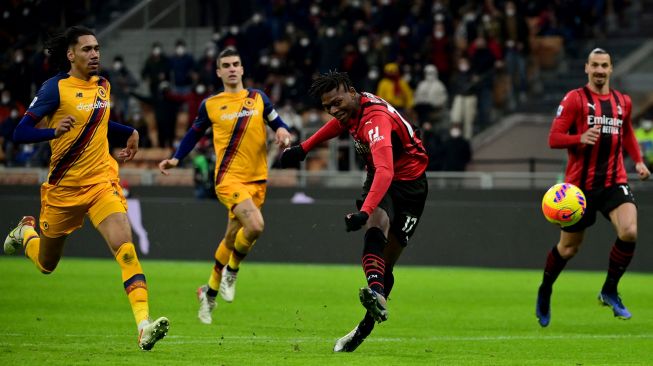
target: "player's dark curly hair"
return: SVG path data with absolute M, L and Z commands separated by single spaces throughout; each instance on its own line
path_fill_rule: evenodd
M 81 26 L 73 26 L 60 33 L 54 35 L 46 42 L 45 47 L 49 52 L 51 62 L 59 71 L 66 72 L 70 70 L 71 64 L 67 57 L 68 48 L 77 44 L 79 37 L 87 35 L 95 36 L 95 33 L 88 28 Z
M 347 73 L 345 72 L 330 71 L 324 74 L 321 74 L 313 80 L 309 90 L 309 94 L 315 98 L 320 99 L 322 95 L 330 91 L 338 88 L 342 86 L 347 90 L 352 87 L 352 82 Z

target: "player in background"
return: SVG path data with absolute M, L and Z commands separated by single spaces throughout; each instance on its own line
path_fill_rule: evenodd
M 366 311 L 363 320 L 349 333 L 336 341 L 334 352 L 353 352 L 373 330 L 374 322 L 382 322 L 389 318 L 386 301 L 394 285 L 393 268 L 416 228 L 423 211 L 428 189 L 425 171 L 428 164 L 428 158 L 421 141 L 416 134 L 414 126 L 404 119 L 390 104 L 372 94 L 355 90 L 347 73 L 329 72 L 316 78 L 311 85 L 310 94 L 320 100 L 325 111 L 334 117 L 309 138 L 300 144 L 286 149 L 281 156 L 281 166 L 292 166 L 305 159 L 307 153 L 318 145 L 347 131 L 352 136 L 357 153 L 366 163 L 367 177 L 363 185 L 362 200 L 357 200 L 358 211 L 345 216 L 346 231 L 355 231 L 365 227 L 362 259 L 362 266 L 368 285 L 359 290 L 359 298 Z
M 127 207 L 119 182 L 118 163 L 109 153 L 108 132 L 126 138 L 126 146 L 117 156 L 125 161 L 132 159 L 138 150 L 139 134 L 132 128 L 109 121 L 110 99 L 110 83 L 98 74 L 100 63 L 100 47 L 93 31 L 80 26 L 73 26 L 50 40 L 47 46 L 51 53 L 51 59 L 61 71 L 42 85 L 14 133 L 14 141 L 21 143 L 50 142 L 52 152 L 48 178 L 41 186 L 41 207 L 39 219 L 40 236 L 35 230 L 36 220 L 31 216 L 25 216 L 6 238 L 4 248 L 5 254 L 12 254 L 20 247 L 42 273 L 51 274 L 61 258 L 67 236 L 82 226 L 86 214 L 105 240 L 121 269 L 123 283 L 137 324 L 139 348 L 149 350 L 168 332 L 169 322 L 165 316 L 150 322 L 147 284 L 133 244 L 131 230 L 126 213 Z M 44 117 L 47 121 L 47 128 L 41 129 L 35 127 Z
M 582 189 L 587 199 L 587 208 L 583 217 L 577 224 L 562 228 L 559 242 L 548 253 L 542 282 L 537 293 L 536 314 L 540 326 L 547 327 L 551 319 L 550 301 L 553 284 L 567 263 L 578 251 L 583 241 L 585 230 L 595 223 L 597 211 L 612 223 L 617 235 L 609 256 L 607 276 L 598 297 L 600 303 L 611 308 L 616 318 L 631 319 L 631 314 L 624 305 L 619 295 L 617 285 L 633 257 L 637 235 L 637 207 L 627 180 L 623 154 L 624 149 L 636 164 L 635 168 L 641 180 L 649 179 L 650 173 L 641 156 L 631 122 L 631 101 L 630 97 L 610 88 L 609 81 L 613 69 L 610 55 L 604 49 L 596 48 L 589 53 L 585 66 L 588 82 L 585 86 L 568 92 L 560 104 L 549 134 L 549 144 L 551 148 L 567 148 L 568 158 L 564 181 L 575 185 Z
M 193 148 L 208 128 L 212 128 L 216 162 L 214 178 L 217 197 L 228 210 L 228 221 L 225 235 L 214 254 L 215 262 L 207 284 L 200 287 L 197 292 L 200 305 L 197 317 L 207 325 L 212 322 L 212 312 L 216 305 L 216 296 L 218 292 L 225 301 L 232 302 L 235 295 L 235 284 L 240 265 L 264 230 L 264 221 L 261 211 L 265 198 L 268 171 L 267 158 L 267 125 L 275 131 L 275 142 L 282 147 L 288 146 L 290 139 L 288 128 L 279 116 L 267 96 L 260 90 L 244 88 L 242 80 L 244 70 L 239 53 L 233 48 L 227 48 L 219 54 L 217 61 L 217 74 L 224 84 L 224 91 L 204 100 L 200 106 L 198 115 L 172 158 L 161 161 L 159 167 L 163 174 L 169 174 L 167 170 L 175 167 Z

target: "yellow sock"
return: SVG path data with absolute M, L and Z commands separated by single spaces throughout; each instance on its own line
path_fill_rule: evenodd
M 121 268 L 123 284 L 129 300 L 137 325 L 142 321 L 149 319 L 149 315 L 148 296 L 146 280 L 137 256 L 135 250 L 133 243 L 127 242 L 120 246 L 116 254 L 116 259 Z
M 40 238 L 37 233 L 33 228 L 29 227 L 25 227 L 23 234 L 23 239 L 25 254 L 36 266 L 42 273 L 47 274 L 51 273 L 52 271 L 44 269 L 39 260 L 40 242 Z
M 224 267 L 229 261 L 230 256 L 233 251 L 227 248 L 226 241 L 223 239 L 216 250 L 214 256 L 215 260 L 215 264 L 212 270 L 208 283 L 209 287 L 214 290 L 218 291 L 221 279 L 222 271 Z
M 229 267 L 233 269 L 238 269 L 241 262 L 244 259 L 251 249 L 256 241 L 256 240 L 249 242 L 245 237 L 243 227 L 237 233 L 235 240 L 233 253 L 232 251 L 229 261 Z

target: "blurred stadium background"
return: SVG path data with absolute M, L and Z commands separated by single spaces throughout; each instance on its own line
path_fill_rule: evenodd
M 112 119 L 139 129 L 142 147 L 134 161 L 121 166 L 122 181 L 141 208 L 143 225 L 149 234 L 148 256 L 153 258 L 208 259 L 224 229 L 225 212 L 206 187 L 210 180 L 214 158 L 209 143 L 202 143 L 171 177 L 160 176 L 155 163 L 170 155 L 193 119 L 200 101 L 222 87 L 214 74 L 215 57 L 224 47 L 235 46 L 242 53 L 247 87 L 261 88 L 268 94 L 299 140 L 311 135 L 328 118 L 306 92 L 315 73 L 336 69 L 349 72 L 357 89 L 382 94 L 383 84 L 403 84 L 382 97 L 394 102 L 421 129 L 431 160 L 428 174 L 431 192 L 423 222 L 402 262 L 417 264 L 540 268 L 546 251 L 557 240 L 557 230 L 542 219 L 538 202 L 547 188 L 561 179 L 566 152 L 547 148 L 547 134 L 555 109 L 566 91 L 586 83 L 583 65 L 589 50 L 599 46 L 612 53 L 614 66 L 612 86 L 631 95 L 634 104 L 633 119 L 643 152 L 653 160 L 653 134 L 649 125 L 653 100 L 649 86 L 653 80 L 653 0 L 465 1 L 326 0 L 228 1 L 127 0 L 28 1 L 14 0 L 0 4 L 0 89 L 2 97 L 0 105 L 0 219 L 9 230 L 22 215 L 39 213 L 38 186 L 47 175 L 48 144 L 16 145 L 11 140 L 12 132 L 42 82 L 54 74 L 42 45 L 49 33 L 80 23 L 95 29 L 102 47 L 103 74 L 112 82 Z M 257 261 L 357 262 L 358 245 L 338 245 L 339 253 L 330 249 L 343 240 L 342 215 L 352 209 L 363 175 L 347 135 L 311 153 L 298 169 L 280 170 L 276 162 L 279 151 L 270 148 L 270 188 L 265 208 L 266 232 L 251 257 Z M 572 262 L 573 268 L 604 269 L 608 246 L 614 236 L 605 221 L 589 234 L 592 248 Z M 65 254 L 76 256 L 107 256 L 99 236 L 87 226 L 72 237 Z M 650 241 L 653 189 L 632 177 L 631 182 L 640 206 L 640 242 Z M 632 268 L 644 272 L 653 258 L 653 250 L 641 245 Z M 177 249 L 181 240 L 185 251 Z

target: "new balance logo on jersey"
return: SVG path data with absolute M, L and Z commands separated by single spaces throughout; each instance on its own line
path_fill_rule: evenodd
M 255 116 L 259 114 L 259 111 L 255 109 L 246 109 L 239 112 L 230 113 L 226 114 L 222 114 L 220 118 L 222 120 L 230 120 L 243 117 L 250 116 Z
M 83 98 L 83 93 L 81 92 L 77 92 L 75 96 L 77 98 Z
M 96 103 L 89 103 L 87 104 L 81 103 L 77 105 L 76 109 L 80 111 L 89 111 L 93 109 L 106 108 L 110 108 L 110 101 L 102 101 L 98 100 L 94 102 Z

